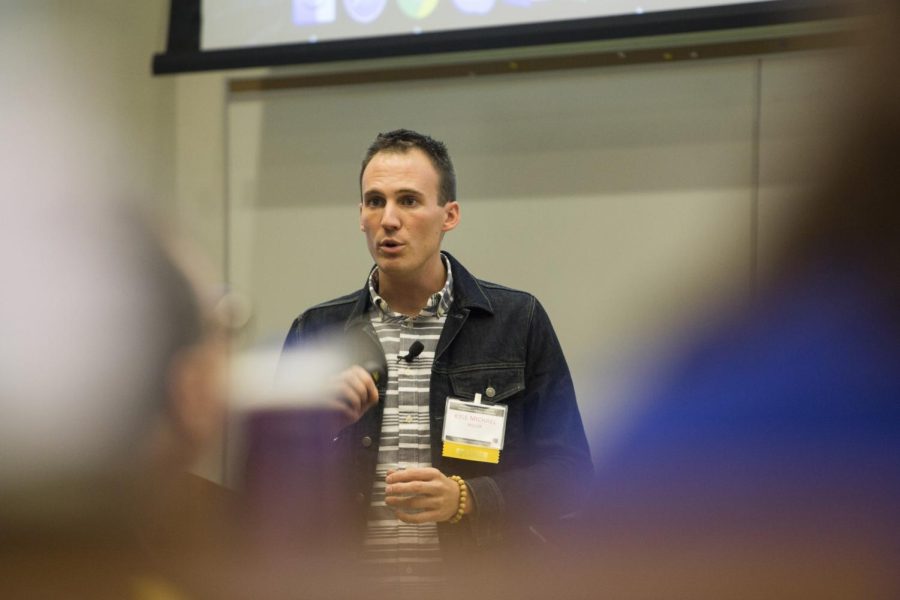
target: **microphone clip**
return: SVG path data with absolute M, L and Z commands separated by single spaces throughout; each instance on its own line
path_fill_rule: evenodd
M 415 340 L 411 345 L 406 354 L 401 358 L 408 363 L 412 363 L 413 359 L 420 355 L 423 350 L 424 350 L 424 346 L 421 341 Z

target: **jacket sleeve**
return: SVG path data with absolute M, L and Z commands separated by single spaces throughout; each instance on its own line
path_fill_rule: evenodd
M 532 297 L 526 346 L 525 394 L 524 401 L 525 436 L 528 453 L 527 464 L 487 477 L 477 477 L 467 481 L 475 502 L 476 512 L 471 520 L 472 531 L 478 546 L 497 542 L 513 531 L 541 539 L 548 532 L 560 524 L 560 518 L 580 510 L 593 474 L 589 448 L 576 400 L 572 379 L 560 345 L 546 312 L 537 300 Z

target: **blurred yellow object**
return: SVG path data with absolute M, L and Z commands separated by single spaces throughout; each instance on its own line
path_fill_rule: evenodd
M 170 583 L 159 577 L 153 577 L 145 576 L 136 578 L 134 584 L 134 600 L 190 600 L 189 596 L 185 594 Z

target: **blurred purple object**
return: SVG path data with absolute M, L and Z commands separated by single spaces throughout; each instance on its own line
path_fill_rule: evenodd
M 246 457 L 244 478 L 248 524 L 252 540 L 266 550 L 277 551 L 289 550 L 305 555 L 340 551 L 349 539 L 352 510 L 348 488 L 347 474 L 333 440 L 342 423 L 340 412 L 329 408 L 301 408 L 293 409 L 261 410 L 248 415 L 245 422 Z

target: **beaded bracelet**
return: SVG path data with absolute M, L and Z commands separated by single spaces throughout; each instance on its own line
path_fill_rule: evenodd
M 467 498 L 468 494 L 467 487 L 464 480 L 459 476 L 453 475 L 449 478 L 459 485 L 459 503 L 457 511 L 455 515 L 449 519 L 449 523 L 454 524 L 458 523 L 464 516 L 467 505 Z

